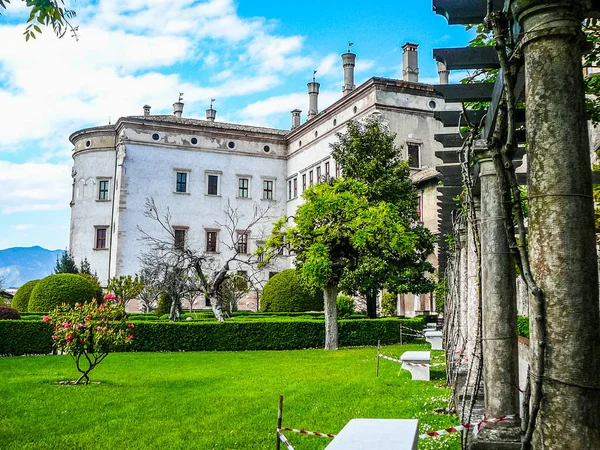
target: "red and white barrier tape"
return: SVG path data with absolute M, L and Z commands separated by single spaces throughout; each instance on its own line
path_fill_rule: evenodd
M 278 428 L 277 433 L 280 439 L 288 449 L 293 450 L 294 450 L 293 446 L 291 444 L 287 439 L 281 432 Z
M 446 363 L 427 364 L 412 363 L 408 362 L 404 362 L 399 359 L 397 359 L 381 354 L 379 356 L 384 359 L 390 360 L 390 361 L 408 365 L 412 366 L 423 367 L 433 367 L 442 366 Z
M 474 435 L 478 433 L 480 429 L 482 424 L 486 423 L 490 423 L 504 421 L 514 419 L 520 417 L 517 415 L 507 415 L 496 418 L 488 419 L 483 419 L 475 423 L 464 424 L 458 426 L 432 432 L 426 433 L 419 435 L 420 439 L 432 437 L 440 436 L 464 430 L 473 428 Z
M 322 433 L 318 432 L 314 432 L 301 429 L 296 429 L 284 427 L 280 430 L 284 430 L 297 433 L 316 436 L 331 438 L 334 438 L 335 436 L 334 434 Z

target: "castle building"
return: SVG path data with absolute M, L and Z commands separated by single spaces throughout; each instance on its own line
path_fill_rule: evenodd
M 270 222 L 285 214 L 292 215 L 302 200 L 302 190 L 327 178 L 340 176 L 340 169 L 331 156 L 330 144 L 336 141 L 336 133 L 345 131 L 347 122 L 376 114 L 396 135 L 396 143 L 409 163 L 420 193 L 419 204 L 421 220 L 433 233 L 437 233 L 437 179 L 435 151 L 442 149 L 433 136 L 443 127 L 434 117 L 434 112 L 445 108 L 443 100 L 430 85 L 418 83 L 417 45 L 408 43 L 403 46 L 403 80 L 373 77 L 359 86 L 354 85 L 355 54 L 348 52 L 342 55 L 344 82 L 340 99 L 322 111 L 318 109 L 319 83 L 314 79 L 308 83 L 309 105 L 306 122 L 301 123 L 301 110 L 292 110 L 291 130 L 284 130 L 218 122 L 211 103 L 204 120 L 183 117 L 183 102 L 175 102 L 173 115 L 151 115 L 150 106 L 144 106 L 144 115 L 121 117 L 115 124 L 83 129 L 72 134 L 69 139 L 73 145 L 73 190 L 71 206 L 70 249 L 76 261 L 87 258 L 104 286 L 111 277 L 139 273 L 139 258 L 144 249 L 141 230 L 156 237 L 163 231 L 158 223 L 144 216 L 146 198 L 153 198 L 160 211 L 169 212 L 176 245 L 187 245 L 214 255 L 216 261 L 224 257 L 226 239 L 233 237 L 224 228 L 228 205 L 235 209 L 239 220 L 236 226 L 238 252 L 250 255 L 270 230 Z M 399 311 L 408 315 L 415 311 L 431 309 L 429 296 L 403 296 Z M 256 208 L 269 210 L 270 221 L 246 230 Z M 282 258 L 264 271 L 263 280 L 268 279 L 269 273 L 282 271 L 292 263 L 288 258 Z M 256 305 L 249 301 L 240 308 L 255 309 Z M 231 270 L 246 270 L 241 264 Z

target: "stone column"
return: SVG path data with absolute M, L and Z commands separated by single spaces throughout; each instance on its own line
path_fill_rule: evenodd
M 591 173 L 582 70 L 582 38 L 581 26 L 589 1 L 512 0 L 512 13 L 521 26 L 523 55 L 525 60 L 529 179 L 529 244 L 533 276 L 545 295 L 545 310 L 539 311 L 531 297 L 533 362 L 537 368 L 536 355 L 545 352 L 541 406 L 537 420 L 533 442 L 536 449 L 586 450 L 599 448 L 600 436 L 600 354 L 597 348 L 600 337 L 600 330 Z M 539 330 L 537 317 L 542 317 L 545 312 L 546 342 L 538 342 Z
M 459 266 L 459 305 L 458 303 L 459 325 L 459 349 L 466 349 L 466 343 L 468 339 L 468 325 L 467 321 L 468 303 L 468 242 L 466 230 L 462 230 L 459 237 L 460 243 Z
M 481 204 L 480 238 L 481 252 L 482 323 L 485 417 L 492 418 L 519 413 L 518 368 L 518 345 L 515 266 L 508 244 L 503 215 L 502 196 L 493 160 L 484 141 L 478 141 L 474 149 L 480 166 Z M 512 448 L 499 446 L 500 442 L 507 445 L 512 442 L 515 448 L 520 448 L 520 424 L 518 420 L 486 424 L 475 440 L 478 444 L 471 448 Z
M 477 330 L 479 326 L 478 320 L 479 298 L 479 271 L 477 253 L 475 240 L 476 236 L 473 225 L 470 222 L 467 226 L 467 269 L 467 291 L 466 320 L 466 329 L 468 330 L 466 346 L 466 351 L 468 362 L 473 362 L 476 343 L 478 336 Z M 478 198 L 475 198 L 475 206 L 476 220 L 478 220 L 480 213 L 480 202 Z M 474 384 L 475 380 L 475 374 L 473 374 L 470 381 Z

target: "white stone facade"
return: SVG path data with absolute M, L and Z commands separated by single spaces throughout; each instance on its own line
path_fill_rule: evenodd
M 70 249 L 77 262 L 86 256 L 104 286 L 110 277 L 139 273 L 139 258 L 143 249 L 140 228 L 152 235 L 160 235 L 159 224 L 143 216 L 146 198 L 153 197 L 160 210 L 171 212 L 173 229 L 185 230 L 186 243 L 202 251 L 207 247 L 207 230 L 223 231 L 219 224 L 225 221 L 224 210 L 228 201 L 242 216 L 250 218 L 255 207 L 271 206 L 271 216 L 293 215 L 301 200 L 303 187 L 319 182 L 319 177 L 336 176 L 336 163 L 331 157 L 330 144 L 336 141 L 336 133 L 345 131 L 347 122 L 376 114 L 397 134 L 396 143 L 408 158 L 409 143 L 412 150 L 416 175 L 427 169 L 430 173 L 436 165 L 435 151 L 442 147 L 433 139 L 443 126 L 433 116 L 434 111 L 444 108 L 443 100 L 428 85 L 391 79 L 372 78 L 342 97 L 335 103 L 308 121 L 292 130 L 280 130 L 161 115 L 122 117 L 113 125 L 85 129 L 73 133 L 70 138 L 73 145 L 73 190 Z M 422 220 L 435 233 L 437 229 L 437 207 L 435 203 L 435 183 L 422 188 Z M 248 251 L 252 252 L 270 226 L 266 223 L 262 228 L 251 230 Z M 265 272 L 284 270 L 291 262 L 284 259 Z M 264 199 L 266 182 L 272 182 L 272 199 Z M 209 193 L 209 184 L 217 177 L 217 194 Z M 217 248 L 215 258 L 222 256 Z

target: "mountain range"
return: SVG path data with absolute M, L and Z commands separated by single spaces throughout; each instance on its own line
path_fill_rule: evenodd
M 40 279 L 48 275 L 53 273 L 57 258 L 63 254 L 64 250 L 48 250 L 38 246 L 32 247 L 16 247 L 0 250 L 0 278 L 4 278 L 2 285 L 4 288 L 19 287 L 28 281 L 35 279 Z

